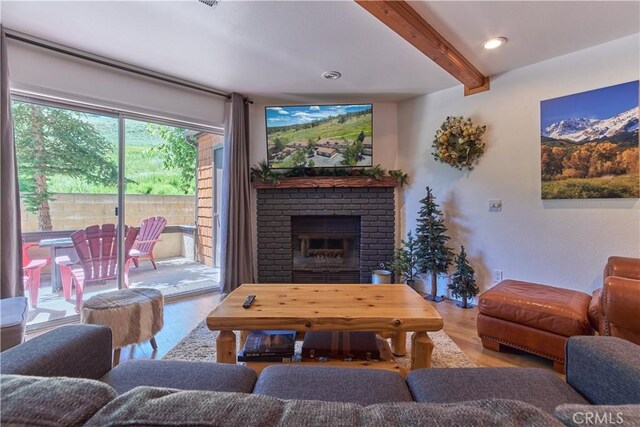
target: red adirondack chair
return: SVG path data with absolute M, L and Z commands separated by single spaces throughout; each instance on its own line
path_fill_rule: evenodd
M 42 269 L 50 263 L 50 258 L 36 259 L 31 259 L 28 254 L 28 250 L 33 247 L 39 246 L 40 245 L 34 242 L 32 243 L 23 243 L 22 248 L 23 282 L 24 288 L 29 291 L 29 301 L 32 308 L 37 307 L 38 294 Z
M 152 263 L 154 270 L 156 267 L 153 251 L 155 244 L 159 241 L 159 237 L 167 223 L 166 218 L 157 216 L 159 217 L 151 217 L 142 221 L 138 235 L 130 254 L 136 267 L 139 267 L 139 260 L 145 258 L 149 259 Z
M 82 304 L 84 285 L 92 282 L 115 279 L 117 275 L 117 233 L 115 224 L 103 224 L 102 226 L 94 225 L 73 233 L 71 237 L 79 259 L 78 265 L 64 267 L 69 268 L 76 286 L 76 312 L 80 311 Z M 131 258 L 129 254 L 138 234 L 138 229 L 131 227 L 125 227 L 125 253 L 124 284 L 128 288 L 129 284 L 128 275 Z

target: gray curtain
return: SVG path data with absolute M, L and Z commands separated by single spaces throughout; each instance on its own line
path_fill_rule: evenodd
M 253 255 L 253 242 L 251 218 L 251 187 L 250 180 L 248 107 L 242 95 L 233 92 L 227 110 L 225 120 L 225 132 L 223 154 L 222 206 L 221 215 L 221 283 L 222 293 L 226 295 L 244 283 L 253 283 L 255 279 Z
M 20 204 L 18 187 L 17 166 L 12 124 L 9 76 L 7 54 L 6 35 L 1 25 L 0 28 L 0 157 L 0 298 L 5 298 L 23 295 L 22 275 L 21 230 Z

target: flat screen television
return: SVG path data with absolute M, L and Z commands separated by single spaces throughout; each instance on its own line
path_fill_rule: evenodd
M 265 110 L 267 149 L 267 156 L 270 168 L 285 169 L 300 167 L 312 168 L 339 167 L 372 167 L 373 147 L 373 104 L 349 104 L 343 105 L 266 106 Z

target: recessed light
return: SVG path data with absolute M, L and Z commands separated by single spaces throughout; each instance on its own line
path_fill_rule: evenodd
M 329 80 L 336 80 L 340 78 L 341 77 L 341 73 L 337 71 L 327 71 L 323 73 L 322 72 L 322 77 Z
M 489 50 L 497 48 L 501 46 L 507 42 L 507 39 L 504 37 L 495 37 L 485 40 L 482 44 L 484 48 Z

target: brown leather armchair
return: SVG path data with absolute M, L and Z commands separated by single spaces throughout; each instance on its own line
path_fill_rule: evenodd
M 594 291 L 589 310 L 589 318 L 593 326 L 600 335 L 620 337 L 640 345 L 640 258 L 610 257 L 605 267 L 603 277 L 603 288 Z

